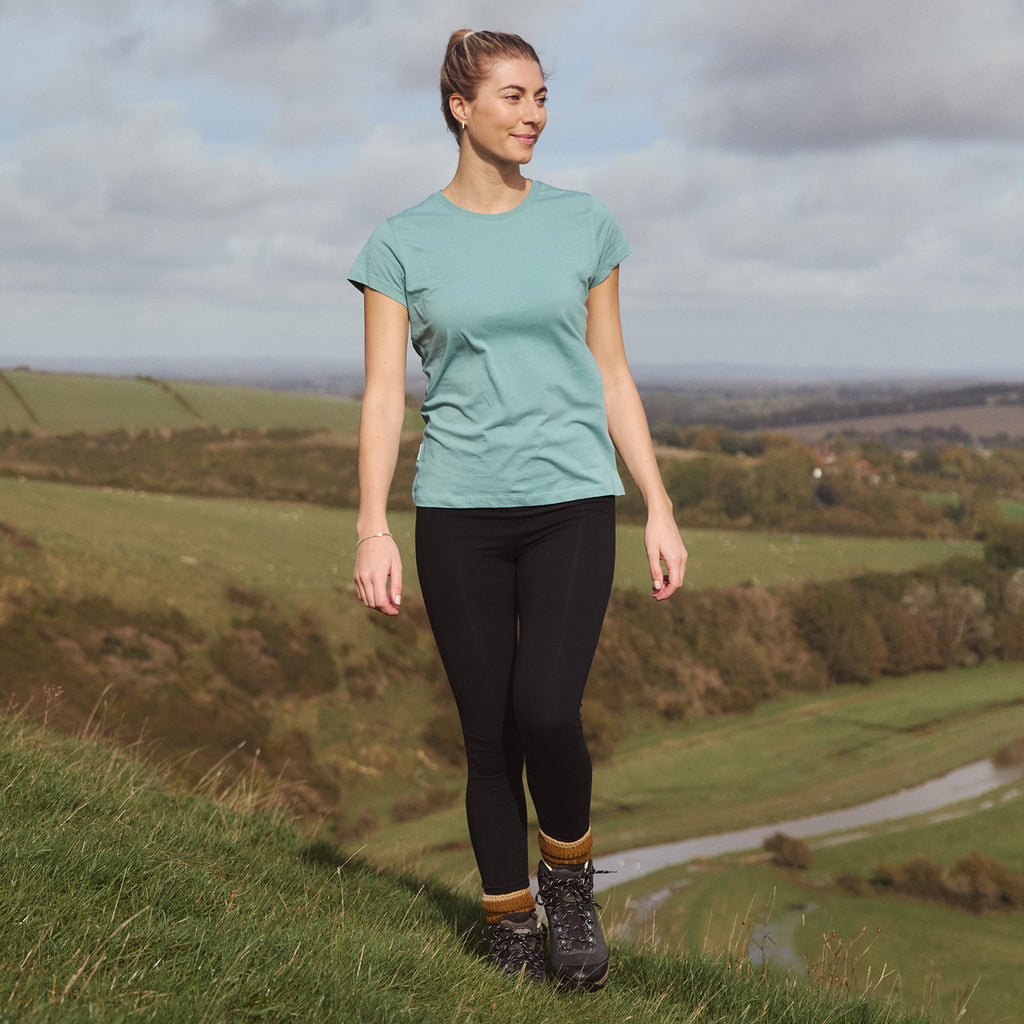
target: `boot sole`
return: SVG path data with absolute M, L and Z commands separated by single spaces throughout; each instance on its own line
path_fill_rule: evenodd
M 560 988 L 578 988 L 596 991 L 604 987 L 610 976 L 610 964 L 606 964 L 602 975 L 595 979 L 589 979 L 584 975 L 579 974 L 573 975 L 555 975 L 555 983 Z

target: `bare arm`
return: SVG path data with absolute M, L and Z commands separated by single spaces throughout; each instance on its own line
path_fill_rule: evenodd
M 387 515 L 388 495 L 396 467 L 405 411 L 405 384 L 407 344 L 409 327 L 408 312 L 402 304 L 367 287 L 364 292 L 364 328 L 366 384 L 361 409 L 358 464 L 360 492 L 355 569 L 355 582 L 358 596 L 365 605 L 391 615 L 398 615 L 402 586 L 402 564 L 397 546 L 389 534 Z
M 648 510 L 645 545 L 650 568 L 653 594 L 659 601 L 670 597 L 681 585 L 685 571 L 687 553 L 674 520 L 671 502 L 665 489 L 656 460 L 645 413 L 626 358 L 621 326 L 618 291 L 619 270 L 615 268 L 606 280 L 591 289 L 588 299 L 587 343 L 601 372 L 609 430 L 613 443 L 642 495 Z

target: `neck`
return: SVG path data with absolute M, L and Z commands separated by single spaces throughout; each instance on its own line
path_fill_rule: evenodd
M 457 205 L 472 212 L 487 213 L 505 212 L 515 207 L 524 200 L 531 186 L 531 181 L 523 175 L 519 164 L 501 165 L 469 159 L 463 151 L 453 179 L 442 191 L 446 198 Z

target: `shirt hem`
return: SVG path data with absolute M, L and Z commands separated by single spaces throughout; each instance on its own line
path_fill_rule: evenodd
M 594 484 L 560 491 L 539 493 L 533 492 L 511 495 L 459 495 L 440 498 L 419 495 L 414 491 L 412 496 L 414 504 L 417 508 L 444 508 L 451 509 L 474 508 L 505 508 L 536 507 L 561 503 L 561 502 L 608 496 L 621 496 L 625 493 L 621 481 L 615 481 L 613 485 Z

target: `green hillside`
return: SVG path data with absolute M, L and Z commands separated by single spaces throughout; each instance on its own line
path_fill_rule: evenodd
M 169 382 L 148 377 L 120 378 L 35 372 L 27 370 L 7 370 L 0 373 L 0 429 L 35 430 L 47 433 L 100 433 L 118 430 L 178 430 L 199 427 L 352 431 L 358 427 L 358 403 L 340 399 L 190 382 Z
M 375 869 L 328 843 L 306 840 L 280 817 L 253 805 L 243 785 L 220 797 L 168 792 L 151 771 L 105 745 L 87 740 L 64 740 L 15 718 L 0 718 L 1 821 L 0 850 L 5 882 L 0 891 L 0 1018 L 31 1024 L 86 1021 L 125 1022 L 301 1021 L 349 1024 L 519 1022 L 523 1024 L 617 1024 L 621 1021 L 806 1024 L 840 1019 L 851 1024 L 894 1024 L 907 1019 L 882 1000 L 868 999 L 715 959 L 681 958 L 613 943 L 613 980 L 600 995 L 518 988 L 481 962 L 475 942 L 476 906 L 435 884 Z

